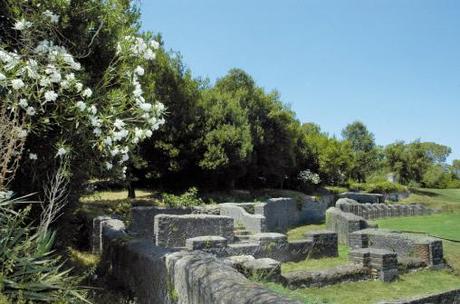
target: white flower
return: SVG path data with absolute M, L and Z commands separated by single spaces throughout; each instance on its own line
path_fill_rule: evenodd
M 133 92 L 133 94 L 135 97 L 139 97 L 141 96 L 143 92 L 140 86 L 141 85 L 138 85 Z
M 35 109 L 32 107 L 28 107 L 26 111 L 27 115 L 32 116 L 34 116 L 36 113 Z
M 98 136 L 102 133 L 101 129 L 97 127 L 93 130 L 93 133 Z
M 51 83 L 51 81 L 48 77 L 44 76 L 40 79 L 39 85 L 40 83 L 40 86 L 44 87 L 48 87 Z
M 104 139 L 104 144 L 108 146 L 111 146 L 112 144 L 112 138 L 108 136 Z
M 60 83 L 61 88 L 66 89 L 67 89 L 71 86 L 70 85 L 69 81 L 65 80 Z
M 48 10 L 47 9 L 44 13 L 43 11 L 43 15 L 49 18 L 52 23 L 58 23 L 59 21 L 59 15 L 55 14 Z
M 105 165 L 107 169 L 107 170 L 111 170 L 113 167 L 113 165 L 111 163 L 107 162 L 106 161 Z
M 60 73 L 57 71 L 55 71 L 50 77 L 50 81 L 54 83 L 58 83 L 60 82 L 62 78 Z
M 144 75 L 144 71 L 145 72 L 143 68 L 141 66 L 137 66 L 135 70 L 134 69 L 134 73 L 140 76 Z
M 92 105 L 89 110 L 94 116 L 97 112 L 97 109 L 95 105 Z
M 64 147 L 60 147 L 57 152 L 56 155 L 56 157 L 61 157 L 67 153 L 68 152 Z
M 80 101 L 76 103 L 77 108 L 81 111 L 84 111 L 85 110 L 87 106 L 83 101 Z
M 21 98 L 18 104 L 20 107 L 25 109 L 28 105 L 28 103 L 26 99 L 22 98 L 22 100 Z
M 75 80 L 75 75 L 74 73 L 70 73 L 66 75 L 65 78 L 67 81 L 71 81 Z
M 32 160 L 37 160 L 38 159 L 37 154 L 33 153 L 30 153 L 29 155 L 29 159 Z
M 118 129 L 123 129 L 123 128 L 125 125 L 125 123 L 121 120 L 120 119 L 116 119 L 114 123 L 114 126 Z
M 156 40 L 152 40 L 150 41 L 150 45 L 154 50 L 155 48 L 155 50 L 159 48 L 160 46 L 159 42 L 156 41 Z
M 15 79 L 11 81 L 11 86 L 12 84 L 13 89 L 18 90 L 24 87 L 25 86 L 24 82 L 20 79 Z
M 18 135 L 20 138 L 24 138 L 26 137 L 28 133 L 26 129 L 19 129 L 18 131 Z
M 123 154 L 122 157 L 122 161 L 125 162 L 129 160 L 129 158 L 128 154 Z
M 146 137 L 148 138 L 152 136 L 153 134 L 151 130 L 146 130 L 145 133 Z
M 90 122 L 93 127 L 99 128 L 101 125 L 101 120 L 99 118 L 92 116 L 94 117 L 90 117 Z
M 6 76 L 4 74 L 0 73 L 0 81 L 2 81 L 6 79 Z
M 81 83 L 77 83 L 76 82 L 75 87 L 78 93 L 79 92 L 82 90 L 83 86 L 83 84 Z
M 24 20 L 26 19 L 21 19 L 15 23 L 14 28 L 16 30 L 22 31 L 31 27 L 32 25 L 32 23 L 28 21 Z
M 149 60 L 154 60 L 156 56 L 156 54 L 150 49 L 148 49 L 144 54 L 144 59 Z
M 142 103 L 140 104 L 139 105 L 139 106 L 143 111 L 148 112 L 151 110 L 152 106 L 152 104 L 148 103 Z
M 89 98 L 90 97 L 92 96 L 92 90 L 88 88 L 86 89 L 82 92 L 82 96 L 85 97 Z
M 57 99 L 58 95 L 56 92 L 52 91 L 46 91 L 44 95 L 45 99 L 47 102 L 51 101 L 55 101 Z

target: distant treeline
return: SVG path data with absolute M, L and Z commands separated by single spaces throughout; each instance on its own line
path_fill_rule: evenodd
M 155 62 L 151 76 L 156 98 L 167 106 L 168 112 L 165 125 L 151 138 L 140 145 L 138 156 L 133 163 L 132 176 L 138 185 L 157 187 L 184 188 L 193 185 L 208 188 L 253 188 L 266 187 L 298 189 L 319 182 L 312 175 L 318 174 L 322 184 L 335 185 L 346 185 L 351 182 L 384 181 L 390 175 L 402 184 L 417 186 L 438 187 L 459 187 L 454 171 L 460 169 L 460 162 L 455 160 L 452 166 L 446 164 L 446 159 L 451 152 L 450 148 L 439 144 L 417 140 L 410 143 L 396 142 L 385 147 L 377 146 L 373 134 L 359 121 L 351 123 L 343 129 L 340 139 L 321 131 L 320 125 L 312 123 L 300 123 L 293 111 L 280 100 L 279 94 L 275 91 L 268 92 L 256 84 L 252 77 L 240 69 L 233 69 L 211 86 L 207 80 L 193 78 L 191 71 L 186 68 L 179 55 L 162 51 Z

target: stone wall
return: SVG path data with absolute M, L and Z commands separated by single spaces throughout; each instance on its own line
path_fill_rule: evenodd
M 305 239 L 288 242 L 286 235 L 278 233 L 259 233 L 251 236 L 250 241 L 243 243 L 229 244 L 225 238 L 214 236 L 205 236 L 186 239 L 186 247 L 190 250 L 202 250 L 213 254 L 219 257 L 240 256 L 252 256 L 256 258 L 271 258 L 281 262 L 294 261 L 301 261 L 308 258 L 334 257 L 338 256 L 337 234 L 330 231 L 319 231 L 306 234 Z
M 184 247 L 186 244 L 186 239 L 201 236 L 222 236 L 232 243 L 234 236 L 234 221 L 232 217 L 225 216 L 197 214 L 177 215 L 158 214 L 154 219 L 155 244 L 159 246 L 170 247 Z
M 432 210 L 422 205 L 418 204 L 405 205 L 393 204 L 378 204 L 380 203 L 372 204 L 367 203 L 365 204 L 359 203 L 351 199 L 341 198 L 336 203 L 336 207 L 340 209 L 345 212 L 351 213 L 362 217 L 365 219 L 374 219 L 387 217 L 410 216 L 417 216 L 431 214 Z
M 399 257 L 412 258 L 416 258 L 430 266 L 441 265 L 443 264 L 443 249 L 441 240 L 423 235 L 405 233 L 397 232 L 385 229 L 364 229 L 366 230 L 357 231 L 350 234 L 350 246 L 353 248 L 374 248 L 390 250 L 397 253 Z
M 246 230 L 251 231 L 249 232 L 256 233 L 263 232 L 267 231 L 265 224 L 265 216 L 258 214 L 252 214 L 248 212 L 244 207 L 239 204 L 231 203 L 224 203 L 219 205 L 220 209 L 220 215 L 228 216 L 234 219 L 235 226 L 244 226 Z M 254 202 L 253 207 L 257 204 Z
M 105 270 L 117 283 L 133 292 L 139 304 L 161 303 L 166 304 L 205 304 L 209 303 L 232 304 L 246 303 L 261 304 L 275 303 L 286 304 L 300 304 L 299 302 L 285 299 L 257 284 L 250 281 L 229 264 L 214 256 L 200 251 L 176 251 L 172 249 L 155 246 L 151 241 L 139 239 L 131 239 L 126 232 L 122 221 L 110 219 L 100 219 L 101 228 L 98 235 L 93 238 L 101 240 L 103 248 L 101 262 Z
M 130 222 L 131 224 L 129 228 L 130 234 L 135 235 L 136 237 L 148 239 L 155 241 L 154 220 L 155 216 L 159 214 L 170 214 L 177 215 L 192 214 L 192 208 L 172 208 L 152 206 L 144 207 L 146 206 L 140 206 L 131 208 L 131 218 Z
M 338 208 L 332 207 L 327 210 L 326 215 L 326 225 L 327 229 L 336 232 L 338 236 L 338 242 L 344 244 L 348 245 L 349 241 L 349 235 L 353 232 L 370 227 L 366 220 L 362 217 L 355 215 L 351 213 L 344 212 Z
M 360 203 L 369 203 L 371 204 L 384 203 L 384 195 L 380 194 L 369 193 L 353 192 L 344 192 L 346 193 L 341 193 L 338 198 L 348 198 L 356 201 Z
M 378 304 L 428 304 L 432 303 L 441 304 L 456 304 L 460 303 L 460 289 L 452 290 L 440 293 L 409 299 L 393 301 L 383 301 Z

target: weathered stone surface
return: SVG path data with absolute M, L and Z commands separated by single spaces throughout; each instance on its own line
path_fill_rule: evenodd
M 243 270 L 248 277 L 253 277 L 259 279 L 266 279 L 274 281 L 279 281 L 281 274 L 281 266 L 280 262 L 270 258 L 261 258 L 259 259 L 249 260 L 243 263 L 242 266 Z
M 381 194 L 366 193 L 354 192 L 344 192 L 346 193 L 342 193 L 338 196 L 341 198 L 348 198 L 356 201 L 360 203 L 369 203 L 373 204 L 380 203 L 384 203 L 384 196 Z
M 333 207 L 327 210 L 326 215 L 326 225 L 327 229 L 336 232 L 338 235 L 338 241 L 343 244 L 349 244 L 349 236 L 352 232 L 367 228 L 368 226 L 367 221 L 363 218 L 355 215 L 351 213 L 344 212 L 337 208 Z
M 228 216 L 234 219 L 235 226 L 241 226 L 252 233 L 256 233 L 263 232 L 267 230 L 265 223 L 265 216 L 258 214 L 251 214 L 244 208 L 238 204 L 234 203 L 224 203 L 219 205 L 220 209 L 220 215 Z M 254 207 L 256 204 L 254 202 Z
M 350 244 L 352 248 L 368 247 L 373 248 L 386 249 L 394 252 L 403 257 L 418 257 L 428 265 L 441 265 L 443 262 L 443 255 L 442 242 L 441 240 L 423 235 L 412 234 L 397 232 L 385 229 L 367 229 L 355 232 L 350 235 Z
M 111 217 L 107 216 L 99 216 L 95 218 L 94 218 L 92 223 L 91 242 L 92 253 L 95 254 L 100 254 L 102 251 L 102 226 L 104 222 L 112 219 Z
M 321 287 L 335 284 L 343 282 L 366 280 L 371 278 L 370 270 L 359 265 L 349 264 L 351 265 L 343 265 L 327 269 L 315 271 L 296 271 L 283 274 L 283 280 L 285 285 L 291 289 L 313 287 Z
M 139 238 L 151 239 L 155 243 L 154 219 L 156 215 L 161 214 L 169 214 L 180 215 L 193 213 L 191 208 L 172 208 L 152 206 L 139 206 L 131 208 L 131 217 L 129 230 L 131 234 Z
M 225 216 L 195 214 L 183 215 L 167 215 L 162 214 L 155 216 L 154 222 L 155 240 L 156 245 L 168 247 L 184 247 L 185 245 L 186 239 L 201 236 L 207 236 L 211 235 L 216 236 L 221 236 L 225 238 L 230 242 L 233 241 L 234 233 L 234 224 L 232 218 Z
M 338 237 L 336 232 L 331 231 L 327 230 L 322 231 L 318 231 L 310 232 L 305 234 L 306 239 L 311 241 L 313 245 L 312 249 L 309 256 L 313 258 L 326 257 L 338 257 Z
M 227 242 L 228 242 L 226 238 L 219 236 L 199 236 L 201 237 L 190 238 L 186 240 L 186 248 L 190 250 L 200 250 L 212 248 L 226 248 L 227 246 Z
M 142 304 L 160 303 L 165 304 L 194 304 L 203 303 L 238 304 L 243 303 L 264 304 L 275 303 L 288 304 L 301 303 L 285 299 L 257 284 L 250 281 L 243 275 L 222 260 L 200 251 L 177 251 L 173 249 L 156 246 L 148 240 L 130 239 L 126 233 L 123 223 L 117 220 L 109 220 L 102 226 L 102 234 L 103 248 L 101 264 L 106 266 L 105 269 L 117 283 L 133 292 L 137 299 L 137 303 Z

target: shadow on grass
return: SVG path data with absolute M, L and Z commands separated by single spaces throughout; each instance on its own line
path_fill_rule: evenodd
M 419 195 L 423 195 L 433 197 L 439 197 L 440 195 L 440 194 L 433 192 L 431 192 L 427 190 L 423 190 L 412 188 L 410 190 L 411 193 Z

